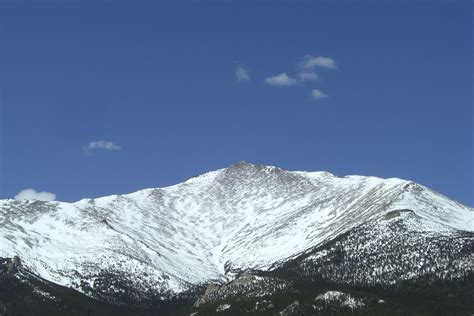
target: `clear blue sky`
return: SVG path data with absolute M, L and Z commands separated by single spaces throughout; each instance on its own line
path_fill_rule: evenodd
M 3 1 L 0 5 L 1 46 L 0 51 L 1 87 L 0 198 L 9 198 L 26 188 L 55 193 L 59 200 L 69 201 L 178 183 L 195 174 L 228 166 L 240 160 L 279 166 L 291 170 L 326 170 L 338 175 L 357 174 L 412 179 L 470 206 L 474 205 L 473 178 L 473 70 L 472 1 L 348 1 L 281 1 L 273 5 L 266 1 L 247 2 L 181 1 L 177 4 L 161 1 L 27 1 Z M 235 77 L 240 66 L 240 80 Z

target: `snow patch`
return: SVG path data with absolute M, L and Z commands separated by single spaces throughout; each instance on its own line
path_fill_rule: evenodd
M 321 301 L 327 304 L 333 304 L 335 303 L 352 309 L 356 309 L 363 308 L 365 305 L 361 299 L 355 298 L 348 294 L 342 292 L 336 291 L 328 291 L 324 293 L 319 295 L 314 299 L 317 301 Z
M 232 305 L 225 303 L 227 304 L 223 304 L 219 305 L 216 309 L 216 312 L 221 312 L 226 310 L 232 307 L 230 306 Z

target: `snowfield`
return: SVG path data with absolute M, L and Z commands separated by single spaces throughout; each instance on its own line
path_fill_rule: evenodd
M 416 214 L 418 221 L 406 221 L 410 230 L 436 234 L 451 234 L 458 231 L 474 232 L 474 209 L 464 206 L 421 185 L 396 178 L 388 179 L 359 176 L 338 177 L 326 172 L 296 172 L 242 162 L 227 168 L 207 173 L 170 187 L 141 190 L 131 194 L 81 200 L 75 203 L 5 200 L 0 200 L 0 257 L 12 257 L 18 255 L 30 270 L 47 280 L 83 291 L 85 283 L 93 289 L 104 271 L 125 277 L 138 289 L 155 289 L 167 295 L 184 291 L 193 285 L 229 281 L 237 270 L 250 268 L 264 270 L 273 269 L 280 264 L 359 226 L 385 217 L 400 217 L 407 213 Z

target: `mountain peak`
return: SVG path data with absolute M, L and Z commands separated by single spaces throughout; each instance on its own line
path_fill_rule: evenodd
M 276 170 L 283 171 L 283 169 L 279 168 L 279 167 L 261 164 L 256 164 L 242 160 L 238 162 L 231 165 L 227 170 L 238 171 L 250 171 L 248 170 L 257 171 L 272 171 Z
M 6 202 L 0 204 L 0 216 L 6 219 L 0 227 L 0 257 L 20 256 L 25 266 L 44 278 L 60 284 L 73 287 L 80 283 L 78 279 L 89 279 L 101 271 L 119 269 L 118 273 L 127 272 L 133 280 L 175 292 L 185 291 L 188 286 L 228 278 L 228 271 L 252 269 L 266 270 L 277 264 L 324 244 L 366 223 L 377 225 L 379 219 L 390 211 L 410 209 L 421 218 L 420 222 L 409 222 L 413 229 L 433 232 L 466 230 L 471 231 L 474 218 L 472 210 L 427 189 L 400 194 L 405 185 L 407 189 L 415 185 L 403 180 L 356 176 L 336 177 L 324 172 L 285 171 L 279 168 L 241 161 L 228 168 L 210 172 L 173 186 L 160 189 L 148 189 L 121 196 L 112 196 L 69 203 L 54 202 L 30 203 Z M 83 271 L 81 276 L 76 275 L 78 270 Z
M 259 169 L 265 168 L 267 166 L 260 164 L 254 164 L 243 160 L 241 161 L 240 161 L 231 165 L 228 169 L 246 169 L 250 168 Z

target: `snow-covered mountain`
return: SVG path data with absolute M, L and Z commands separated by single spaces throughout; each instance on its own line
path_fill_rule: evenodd
M 460 204 L 419 184 L 397 178 L 385 179 L 361 176 L 338 177 L 326 172 L 308 172 L 286 171 L 279 168 L 240 162 L 230 167 L 207 173 L 170 187 L 146 189 L 130 194 L 80 200 L 74 203 L 9 200 L 0 200 L 0 257 L 20 257 L 24 267 L 33 274 L 57 284 L 72 288 L 92 296 L 104 291 L 110 293 L 123 291 L 118 284 L 103 285 L 111 275 L 127 281 L 137 291 L 158 293 L 164 299 L 188 290 L 194 286 L 231 281 L 239 271 L 248 270 L 269 271 L 280 269 L 292 261 L 305 262 L 319 260 L 330 253 L 321 248 L 363 227 L 370 228 L 371 235 L 356 246 L 376 253 L 384 250 L 369 248 L 384 244 L 384 238 L 395 238 L 387 232 L 391 222 L 402 220 L 406 234 L 443 237 L 474 232 L 474 209 Z M 472 271 L 473 252 L 460 258 L 460 269 Z

